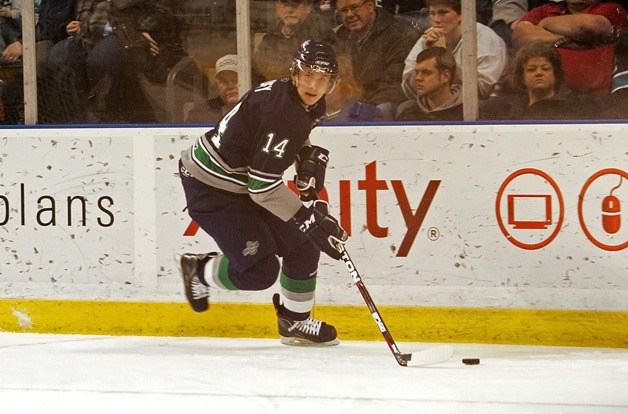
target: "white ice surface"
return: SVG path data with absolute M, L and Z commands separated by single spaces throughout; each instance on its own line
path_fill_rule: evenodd
M 530 414 L 585 413 L 628 414 L 628 350 L 615 349 L 454 344 L 454 357 L 447 362 L 427 367 L 399 367 L 384 342 L 364 342 L 342 341 L 338 347 L 316 348 L 292 347 L 279 344 L 279 340 L 251 339 L 137 337 L 19 334 L 0 332 L 0 413 L 167 413 L 172 414 L 213 413 L 360 413 L 402 414 L 407 413 L 453 413 L 474 414 L 521 413 Z M 438 344 L 398 343 L 402 352 L 417 351 Z M 466 366 L 461 363 L 462 357 L 479 357 L 482 363 L 477 366 Z

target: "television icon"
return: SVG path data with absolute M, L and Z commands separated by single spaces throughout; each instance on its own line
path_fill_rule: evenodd
M 508 214 L 508 223 L 516 229 L 545 229 L 552 224 L 552 205 L 551 196 L 547 194 L 507 194 Z

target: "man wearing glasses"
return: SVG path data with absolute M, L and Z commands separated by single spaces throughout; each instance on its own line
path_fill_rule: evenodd
M 365 104 L 374 106 L 383 114 L 383 120 L 393 120 L 397 105 L 405 99 L 401 86 L 401 76 L 404 65 L 404 60 L 419 37 L 418 33 L 397 20 L 390 12 L 376 6 L 374 0 L 337 0 L 337 12 L 343 23 L 336 31 L 341 46 L 342 54 L 349 57 L 352 68 L 347 72 L 353 74 L 353 80 L 357 89 L 357 100 L 359 104 Z

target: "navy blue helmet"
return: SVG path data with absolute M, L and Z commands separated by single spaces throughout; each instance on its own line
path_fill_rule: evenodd
M 306 66 L 315 71 L 321 73 L 327 73 L 332 75 L 329 88 L 326 93 L 332 92 L 336 84 L 339 70 L 335 50 L 328 44 L 310 39 L 308 39 L 301 44 L 295 53 L 291 69 L 291 75 L 294 77 Z

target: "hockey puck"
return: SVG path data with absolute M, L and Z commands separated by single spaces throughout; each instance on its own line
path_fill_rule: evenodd
M 462 358 L 462 363 L 466 365 L 479 365 L 480 363 L 480 359 L 478 358 L 464 358 L 463 360 Z

